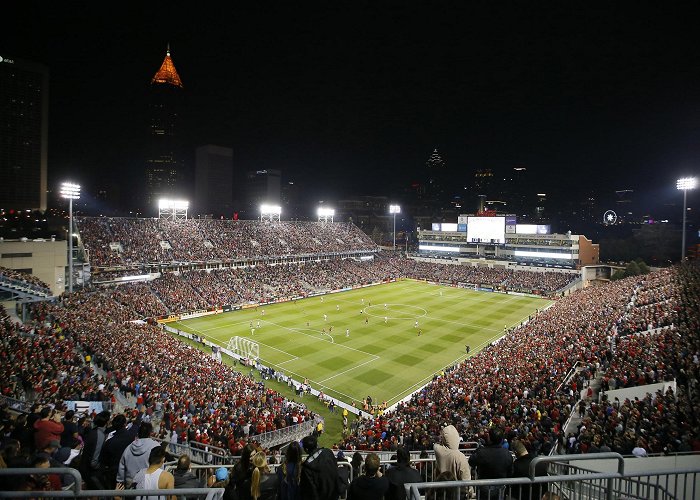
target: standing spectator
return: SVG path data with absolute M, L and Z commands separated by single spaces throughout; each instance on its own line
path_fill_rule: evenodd
M 420 472 L 416 469 L 410 466 L 410 453 L 402 446 L 398 446 L 396 453 L 396 466 L 387 469 L 385 474 L 390 484 L 389 489 L 386 496 L 386 500 L 404 500 L 406 497 L 404 484 L 422 482 Z
M 133 479 L 137 489 L 174 489 L 174 478 L 172 474 L 164 470 L 163 466 L 166 454 L 164 449 L 160 446 L 152 449 L 148 460 L 149 464 L 148 468 L 140 470 Z M 175 500 L 176 496 L 171 496 L 168 500 Z
M 302 446 L 304 450 L 308 455 L 302 466 L 300 481 L 300 491 L 302 500 L 337 500 L 338 496 L 338 478 L 337 465 L 334 454 L 328 448 L 318 448 L 317 438 L 314 434 L 302 438 Z
M 232 472 L 232 477 L 226 490 L 231 490 L 233 497 L 242 500 L 247 500 L 250 496 L 250 488 L 245 486 L 250 484 L 250 480 L 252 476 L 252 468 L 253 468 L 251 460 L 252 456 L 255 451 L 254 447 L 250 444 L 246 444 L 241 453 L 241 459 L 235 465 Z
M 436 460 L 437 473 L 449 471 L 453 473 L 456 479 L 460 481 L 467 481 L 471 480 L 471 473 L 470 464 L 464 454 L 459 451 L 459 444 L 460 440 L 459 435 L 456 429 L 453 425 L 448 425 L 442 429 L 440 436 L 441 442 L 434 444 L 434 448 Z
M 489 445 L 478 448 L 469 459 L 468 464 L 477 469 L 478 479 L 499 479 L 511 477 L 513 470 L 513 460 L 509 451 L 502 447 L 503 440 L 504 436 L 503 431 L 500 427 L 494 426 L 489 429 Z M 479 487 L 481 497 L 503 500 L 505 488 L 501 486 Z
M 161 443 L 150 437 L 153 425 L 149 422 L 145 422 L 139 426 L 137 439 L 130 444 L 123 452 L 120 458 L 116 475 L 116 482 L 123 484 L 126 488 L 130 488 L 137 472 L 149 466 L 148 458 L 153 449 L 161 446 Z
M 252 462 L 254 467 L 252 473 L 250 488 L 250 492 L 252 500 L 276 500 L 279 486 L 277 475 L 270 472 L 265 453 L 266 452 L 260 451 L 253 456 Z
M 383 500 L 384 496 L 389 490 L 389 481 L 386 476 L 382 476 L 379 472 L 380 461 L 378 456 L 374 453 L 369 453 L 365 460 L 365 474 L 355 478 L 349 486 L 347 500 Z
M 40 413 L 40 419 L 34 422 L 35 436 L 34 434 L 35 448 L 39 450 L 43 449 L 51 440 L 60 440 L 65 427 L 61 422 L 61 415 L 54 409 L 45 406 Z
M 280 494 L 279 495 L 280 500 L 300 500 L 300 495 L 299 486 L 300 482 L 302 453 L 301 448 L 298 442 L 292 441 L 288 447 L 285 456 L 285 460 L 281 467 L 276 470 L 279 477 Z
M 112 421 L 112 432 L 108 433 L 108 437 L 103 446 L 100 459 L 105 470 L 105 486 L 109 489 L 114 489 L 116 486 L 116 480 L 121 458 L 124 452 L 133 442 L 138 432 L 141 419 L 141 414 L 137 419 L 128 429 L 126 416 L 120 414 L 114 417 Z
M 80 442 L 79 435 L 79 428 L 77 424 L 74 420 L 75 412 L 72 410 L 68 410 L 65 414 L 63 421 L 64 429 L 60 439 L 62 448 L 63 447 L 75 448 Z
M 536 457 L 529 453 L 521 440 L 513 440 L 513 450 L 516 456 L 513 466 L 513 477 L 529 477 L 529 469 L 530 463 Z M 539 485 L 523 484 L 513 486 L 510 491 L 511 498 L 537 498 L 541 497 L 543 493 L 547 491 L 547 483 L 540 483 Z M 537 476 L 546 475 L 546 464 L 543 472 L 541 468 L 535 471 Z
M 106 428 L 111 415 L 109 411 L 103 411 L 95 416 L 92 429 L 88 433 L 86 437 L 79 468 L 81 474 L 86 483 L 87 489 L 104 489 L 104 479 L 100 459 L 101 452 L 106 438 Z

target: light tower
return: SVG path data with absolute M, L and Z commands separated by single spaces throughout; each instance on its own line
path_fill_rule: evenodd
M 176 221 L 177 220 L 187 220 L 188 216 L 189 201 L 180 200 L 160 199 L 158 203 L 159 213 L 159 218 Z
M 331 208 L 318 207 L 317 212 L 318 218 L 318 222 L 333 222 L 334 214 L 335 214 L 335 210 Z
M 686 227 L 687 205 L 686 206 L 687 199 L 687 191 L 695 188 L 697 184 L 697 179 L 693 177 L 686 178 L 682 178 L 677 180 L 677 189 L 682 190 L 684 194 L 683 199 L 683 208 L 682 231 L 682 256 L 681 260 L 684 260 L 686 256 Z
M 281 206 L 264 204 L 260 208 L 260 217 L 261 223 L 264 219 L 270 222 L 279 222 L 281 213 Z
M 73 212 L 72 208 L 73 200 L 76 200 L 80 198 L 80 185 L 69 182 L 62 183 L 60 193 L 62 198 L 69 199 L 69 229 L 68 233 L 69 241 L 69 293 L 73 293 Z
M 396 214 L 401 212 L 401 210 L 399 205 L 390 205 L 389 210 L 390 214 L 393 214 L 393 249 L 395 252 L 396 248 Z

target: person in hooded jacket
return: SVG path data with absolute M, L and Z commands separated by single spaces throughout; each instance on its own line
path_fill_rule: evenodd
M 134 477 L 139 470 L 147 468 L 150 465 L 148 461 L 151 450 L 161 445 L 161 443 L 151 438 L 152 426 L 151 422 L 144 422 L 139 427 L 137 439 L 130 444 L 124 451 L 119 461 L 116 479 L 117 484 L 121 484 L 127 489 L 131 487 Z
M 460 440 L 459 433 L 453 425 L 448 425 L 441 430 L 440 443 L 435 443 L 433 447 L 435 454 L 437 471 L 436 475 L 445 472 L 451 472 L 458 481 L 467 481 L 471 480 L 471 471 L 469 463 L 465 455 L 459 451 L 459 444 Z M 469 492 L 467 489 L 463 489 L 462 496 L 467 496 Z
M 326 448 L 318 448 L 317 437 L 313 434 L 302 438 L 302 446 L 304 450 L 308 455 L 302 466 L 300 481 L 300 495 L 302 500 L 337 500 L 338 496 L 338 469 L 336 460 L 332 451 Z

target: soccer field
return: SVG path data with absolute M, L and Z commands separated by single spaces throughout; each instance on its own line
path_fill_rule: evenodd
M 387 401 L 390 405 L 402 399 L 429 381 L 436 372 L 466 358 L 466 344 L 471 347 L 471 356 L 503 333 L 504 327 L 518 324 L 539 309 L 546 307 L 551 301 L 536 298 L 468 290 L 407 280 L 301 300 L 191 319 L 172 324 L 175 328 L 197 334 L 224 347 L 233 336 L 249 338 L 260 344 L 260 361 L 302 382 L 306 377 L 312 387 L 347 403 L 358 402 L 369 394 L 375 402 Z

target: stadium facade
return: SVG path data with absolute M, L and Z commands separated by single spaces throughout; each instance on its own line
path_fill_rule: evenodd
M 511 265 L 515 265 L 578 269 L 600 263 L 599 246 L 583 235 L 567 233 L 563 234 L 550 233 L 550 225 L 516 224 L 514 216 L 498 217 L 470 217 L 465 215 L 459 217 L 459 224 L 434 223 L 429 230 L 418 230 L 419 255 L 432 256 L 449 259 L 472 259 L 502 261 Z M 467 229 L 478 225 L 484 228 L 477 230 Z

